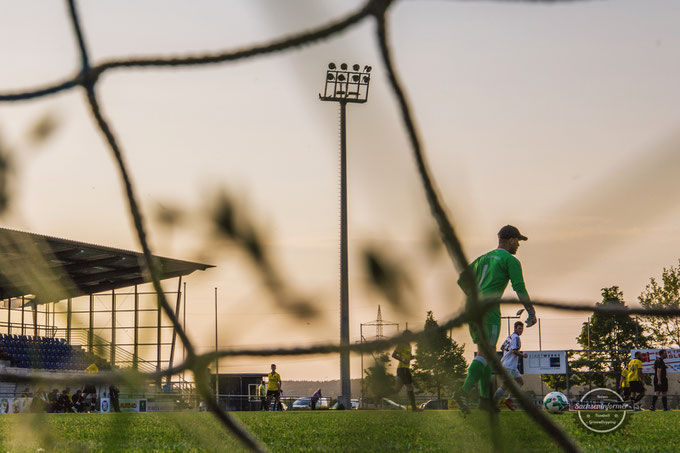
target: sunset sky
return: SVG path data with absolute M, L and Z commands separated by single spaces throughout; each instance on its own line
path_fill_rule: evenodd
M 328 62 L 370 64 L 373 69 L 368 103 L 348 106 L 349 202 L 351 342 L 359 340 L 359 324 L 374 320 L 380 303 L 384 319 L 421 329 L 428 309 L 442 322 L 462 309 L 463 297 L 456 284 L 457 274 L 445 252 L 427 253 L 427 239 L 434 229 L 395 98 L 390 90 L 374 34 L 376 24 L 369 18 L 335 38 L 282 53 L 232 63 L 176 69 L 115 70 L 105 73 L 98 86 L 103 109 L 119 139 L 135 185 L 155 254 L 216 264 L 216 268 L 188 277 L 188 332 L 202 352 L 213 347 L 213 292 L 219 288 L 220 347 L 292 346 L 339 341 L 339 117 L 337 104 L 318 101 Z M 505 224 L 514 224 L 530 239 L 518 249 L 529 293 L 535 299 L 593 303 L 600 300 L 600 287 L 619 285 L 631 306 L 650 279 L 680 259 L 680 84 L 680 3 L 674 0 L 571 2 L 562 3 L 398 1 L 390 8 L 388 32 L 395 64 L 408 96 L 432 174 L 470 260 L 496 246 L 496 231 Z M 107 146 L 92 120 L 83 93 L 78 89 L 29 102 L 0 103 L 0 142 L 10 149 L 15 171 L 10 209 L 0 221 L 3 227 L 139 251 L 118 173 Z M 361 7 L 360 1 L 126 1 L 78 1 L 92 61 L 135 56 L 174 56 L 241 49 L 325 24 Z M 78 71 L 79 57 L 64 2 L 0 0 L 0 94 L 66 80 Z M 221 188 L 238 197 L 267 232 L 267 243 L 292 286 L 315 300 L 321 316 L 310 320 L 295 320 L 268 295 L 248 262 L 232 247 L 216 247 L 205 221 L 207 206 Z M 415 284 L 409 307 L 398 309 L 369 289 L 358 251 L 367 246 L 377 247 L 409 270 Z M 336 379 L 340 375 L 337 356 L 284 359 L 224 359 L 221 372 L 265 372 L 274 360 L 285 379 Z M 587 315 L 541 311 L 543 349 L 574 348 L 574 338 Z M 54 136 L 38 148 L 27 143 L 25 132 L 46 113 L 59 120 Z M 165 228 L 153 218 L 159 204 L 183 209 L 187 216 L 174 230 Z M 524 349 L 539 349 L 536 327 L 525 332 Z M 470 357 L 473 349 L 465 329 L 454 333 Z M 358 357 L 352 364 L 352 377 L 360 377 Z

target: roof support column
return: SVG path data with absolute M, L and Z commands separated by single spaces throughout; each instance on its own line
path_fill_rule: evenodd
M 37 317 L 37 299 L 33 299 L 33 304 L 32 308 L 33 314 L 33 318 L 34 336 L 38 336 Z
M 67 304 L 67 319 L 66 336 L 66 340 L 67 344 L 71 345 L 71 340 L 72 318 L 72 299 L 68 297 Z
M 24 323 L 25 317 L 25 296 L 22 296 L 21 299 L 21 334 L 25 336 L 25 327 Z
M 176 338 L 177 331 L 175 326 L 173 324 L 173 330 L 171 346 L 170 354 L 169 363 L 168 367 L 171 368 L 173 366 Z M 175 316 L 179 321 L 179 314 L 181 302 L 181 296 L 182 276 L 179 277 L 176 306 Z M 168 375 L 166 380 L 166 384 L 170 384 L 172 376 Z
M 188 335 L 186 320 L 186 282 L 184 282 L 184 286 L 183 297 L 184 301 L 183 308 L 183 317 L 182 326 L 186 334 Z M 185 360 L 186 354 L 186 344 L 185 346 L 183 342 L 182 349 L 183 349 L 182 353 L 182 357 L 184 363 Z M 185 371 L 183 371 L 182 374 L 182 380 L 185 381 Z
M 157 298 L 157 358 L 157 365 L 156 370 L 159 371 L 161 370 L 161 312 L 160 295 L 156 294 Z M 160 388 L 161 382 L 160 376 L 157 381 L 158 388 Z
M 93 343 L 94 335 L 93 331 L 94 327 L 94 294 L 90 294 L 89 305 L 89 319 L 88 342 L 88 352 L 91 353 L 93 352 Z
M 136 284 L 134 287 L 134 335 L 133 358 L 133 369 L 136 370 L 138 369 L 138 362 L 139 326 L 139 299 L 138 288 Z
M 7 310 L 8 308 L 8 334 L 11 334 L 11 328 L 12 330 L 11 321 L 11 306 L 12 298 L 9 298 L 8 301 Z
M 115 365 L 116 356 L 115 352 L 116 344 L 116 297 L 115 290 L 116 289 L 112 290 L 111 313 L 112 318 L 111 323 L 111 338 L 110 361 L 111 365 Z

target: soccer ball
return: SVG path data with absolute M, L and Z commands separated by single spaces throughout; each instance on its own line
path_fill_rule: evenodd
M 551 392 L 546 395 L 543 401 L 543 405 L 545 410 L 550 413 L 555 414 L 560 414 L 566 411 L 569 407 L 569 403 L 567 397 L 563 393 L 559 392 Z

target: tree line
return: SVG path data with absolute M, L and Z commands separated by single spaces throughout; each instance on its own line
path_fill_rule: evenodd
M 581 331 L 576 339 L 582 350 L 568 352 L 570 370 L 569 388 L 576 385 L 605 387 L 617 385 L 621 379 L 621 371 L 630 359 L 630 350 L 656 348 L 663 349 L 680 348 L 680 317 L 643 316 L 635 317 L 625 314 L 610 314 L 594 313 L 589 322 L 583 323 Z M 677 267 L 672 266 L 663 269 L 660 280 L 653 277 L 637 299 L 643 308 L 677 309 L 680 305 L 680 260 Z M 618 286 L 602 288 L 602 301 L 595 305 L 627 307 L 623 293 Z M 557 390 L 566 390 L 566 378 L 562 375 L 544 375 L 543 380 L 550 387 Z

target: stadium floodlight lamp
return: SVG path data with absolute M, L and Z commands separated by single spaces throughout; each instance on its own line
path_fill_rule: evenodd
M 350 103 L 363 103 L 367 102 L 370 80 L 371 66 L 365 65 L 362 71 L 360 64 L 353 64 L 351 68 L 345 63 L 340 63 L 339 69 L 334 62 L 328 64 L 325 84 L 323 93 L 319 93 L 319 98 L 324 101 L 330 101 Z
M 349 301 L 348 266 L 347 189 L 346 126 L 346 108 L 348 103 L 366 103 L 368 96 L 368 91 L 370 80 L 370 66 L 365 66 L 364 71 L 360 72 L 360 65 L 355 63 L 349 71 L 347 63 L 342 63 L 339 70 L 334 63 L 330 63 L 328 67 L 323 94 L 319 93 L 320 100 L 338 102 L 340 106 L 341 153 L 340 158 L 341 165 L 340 204 L 340 287 L 340 346 L 349 346 Z M 351 408 L 350 363 L 349 350 L 342 350 L 340 354 L 340 366 L 341 394 L 337 400 L 346 408 Z
M 517 311 L 515 316 L 503 316 L 500 318 L 508 320 L 507 321 L 508 336 L 511 333 L 510 322 L 511 319 L 519 319 L 525 309 L 523 308 Z

